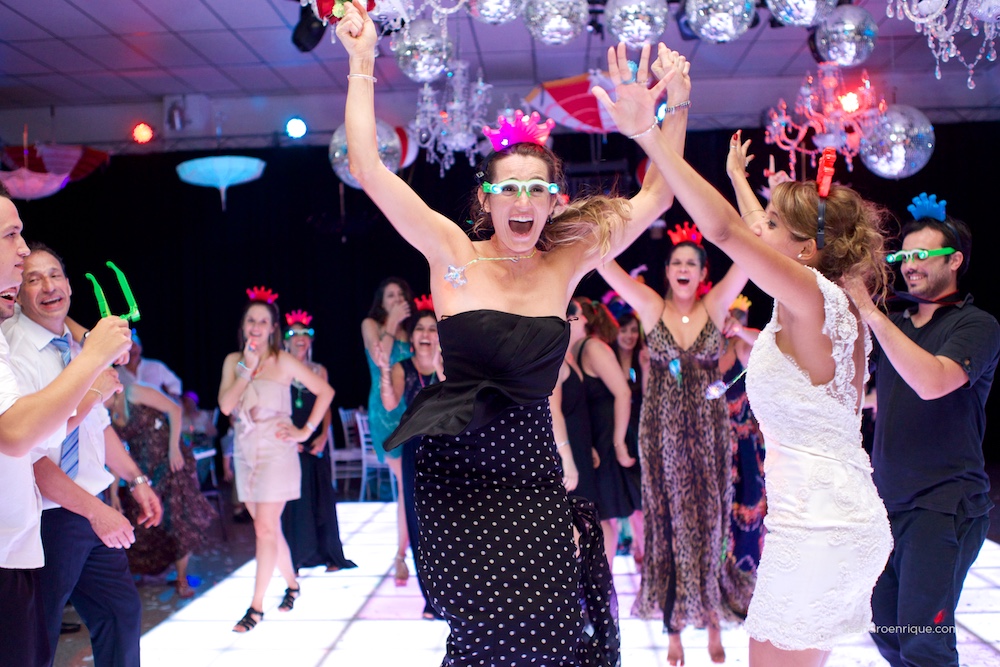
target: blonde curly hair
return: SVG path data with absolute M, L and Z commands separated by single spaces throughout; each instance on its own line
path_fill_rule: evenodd
M 816 268 L 831 281 L 838 282 L 847 277 L 861 277 L 870 291 L 880 300 L 884 298 L 891 283 L 891 277 L 885 261 L 885 233 L 888 214 L 885 209 L 861 197 L 859 193 L 849 187 L 833 184 L 827 197 L 825 221 L 825 245 L 818 253 L 819 260 Z M 772 204 L 788 226 L 794 238 L 803 241 L 816 238 L 818 227 L 818 195 L 816 181 L 790 181 L 777 185 L 772 193 Z

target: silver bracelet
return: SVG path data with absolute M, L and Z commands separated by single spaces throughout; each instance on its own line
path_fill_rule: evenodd
M 145 475 L 140 475 L 135 478 L 128 484 L 128 488 L 130 492 L 134 492 L 135 488 L 143 484 L 151 486 L 149 478 Z
M 346 76 L 349 78 L 358 78 L 371 81 L 373 84 L 377 82 L 378 79 L 374 76 L 365 74 L 357 73 L 350 73 Z
M 684 108 L 689 108 L 691 105 L 691 100 L 689 99 L 685 101 L 672 106 L 664 107 L 664 114 L 674 114 L 678 110 Z
M 654 120 L 651 126 L 645 130 L 639 133 L 632 135 L 627 135 L 627 139 L 633 140 L 643 136 L 651 132 L 658 127 L 659 120 Z
M 305 424 L 305 428 L 311 433 L 317 429 L 317 426 L 312 423 L 313 422 L 307 421 Z

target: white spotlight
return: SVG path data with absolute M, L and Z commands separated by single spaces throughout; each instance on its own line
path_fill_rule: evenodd
M 301 139 L 307 132 L 307 124 L 300 118 L 294 117 L 287 121 L 285 130 L 288 136 L 293 139 Z

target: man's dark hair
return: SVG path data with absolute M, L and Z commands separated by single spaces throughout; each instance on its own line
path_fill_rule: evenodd
M 57 260 L 64 274 L 66 273 L 65 263 L 61 256 L 43 242 L 37 241 L 30 241 L 26 244 L 32 254 L 39 252 L 45 252 L 49 254 Z

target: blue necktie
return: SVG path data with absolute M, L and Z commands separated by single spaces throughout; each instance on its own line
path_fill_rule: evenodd
M 79 426 L 68 433 L 62 444 L 60 463 L 60 467 L 71 479 L 75 479 L 78 472 L 79 462 Z M 68 333 L 65 337 L 54 337 L 51 342 L 60 352 L 65 367 L 71 360 L 71 353 Z

